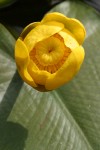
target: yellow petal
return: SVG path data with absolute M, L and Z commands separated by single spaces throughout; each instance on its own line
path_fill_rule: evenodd
M 36 84 L 43 85 L 45 85 L 45 83 L 50 74 L 51 73 L 47 73 L 49 72 L 43 70 L 39 70 L 38 68 L 33 61 L 30 61 L 28 68 L 28 70 L 33 79 L 35 80 Z
M 59 32 L 59 36 L 60 35 L 63 37 L 65 45 L 71 49 L 72 50 L 79 46 L 79 44 L 75 38 L 73 37 L 72 33 L 67 30 L 68 29 L 63 29 L 63 30 Z
M 78 71 L 79 70 L 82 63 L 84 59 L 85 54 L 84 50 L 85 49 L 81 46 L 78 47 L 73 50 L 73 52 L 77 62 L 77 70 L 75 71 Z
M 29 32 L 29 34 L 25 37 L 24 41 L 29 51 L 30 52 L 33 48 L 36 43 L 47 38 L 60 31 L 64 28 L 64 25 L 61 23 L 59 23 L 54 21 L 52 22 L 48 22 L 44 24 L 39 25 Z
M 30 75 L 27 70 L 27 68 L 29 61 L 29 56 L 27 48 L 24 43 L 21 39 L 18 39 L 15 46 L 15 58 L 18 69 L 18 71 L 23 80 L 30 85 L 34 87 L 38 87 L 37 86 L 34 81 Z
M 31 23 L 25 27 L 23 31 L 20 36 L 23 40 L 29 32 L 37 26 L 40 25 L 40 22 L 34 22 L 32 23 Z
M 62 14 L 57 12 L 52 12 L 54 13 L 49 13 L 45 15 L 42 21 L 42 23 L 48 22 L 51 21 L 55 21 L 60 22 L 64 24 L 66 29 L 68 29 L 74 36 L 80 45 L 81 44 L 82 44 L 84 40 L 86 33 L 85 29 L 82 23 L 76 19 L 66 17 L 66 16 Z
M 68 58 L 61 68 L 55 73 L 50 76 L 49 77 L 46 81 L 46 84 L 45 85 L 46 89 L 51 90 L 55 89 L 64 84 L 70 81 L 78 71 L 83 61 L 84 57 L 84 49 L 80 46 L 78 47 L 72 51 Z

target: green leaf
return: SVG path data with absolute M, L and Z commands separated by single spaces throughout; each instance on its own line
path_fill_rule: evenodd
M 6 7 L 12 4 L 16 1 L 18 0 L 0 0 L 0 8 Z
M 99 66 L 100 58 L 100 41 L 100 17 L 98 13 L 93 9 L 83 3 L 79 1 L 66 1 L 57 6 L 51 11 L 56 11 L 61 12 L 70 17 L 76 18 L 83 22 L 85 26 L 87 31 L 87 35 L 86 39 L 84 43 L 84 47 L 86 52 L 85 60 L 80 71 L 76 77 L 69 83 L 54 91 L 45 93 L 39 92 L 35 90 L 23 82 L 16 71 L 16 66 L 14 60 L 14 48 L 15 40 L 6 28 L 2 25 L 0 25 L 0 103 L 0 150 L 64 150 L 100 150 L 100 64 Z

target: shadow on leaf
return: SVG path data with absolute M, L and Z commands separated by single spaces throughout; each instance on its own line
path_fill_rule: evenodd
M 19 124 L 17 123 L 10 122 L 6 122 L 0 126 L 0 150 L 15 150 L 13 149 L 18 150 L 23 150 L 25 145 L 25 141 L 27 137 L 27 130 Z
M 27 129 L 26 129 L 21 125 L 20 124 L 9 121 L 7 121 L 8 118 L 13 107 L 14 103 L 15 103 L 21 88 L 23 84 L 23 82 L 20 78 L 17 72 L 16 72 L 8 87 L 4 96 L 0 105 L 0 150 L 23 150 L 25 145 L 25 142 L 27 138 L 27 133 L 28 135 Z

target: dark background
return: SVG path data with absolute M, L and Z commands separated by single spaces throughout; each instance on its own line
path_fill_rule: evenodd
M 8 5 L 4 5 L 3 7 L 0 7 L 0 22 L 5 25 L 25 27 L 28 24 L 34 21 L 38 21 L 41 20 L 44 14 L 51 9 L 51 8 L 59 3 L 63 2 L 65 0 L 16 0 L 14 1 Z M 90 5 L 96 9 L 98 11 L 100 11 L 100 0 L 81 0 L 79 1 L 83 1 L 89 5 Z M 76 2 L 77 4 L 77 0 L 76 0 Z

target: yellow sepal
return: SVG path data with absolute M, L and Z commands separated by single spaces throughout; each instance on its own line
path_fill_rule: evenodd
M 64 24 L 66 29 L 68 29 L 74 36 L 80 45 L 83 43 L 86 33 L 85 29 L 82 23 L 76 19 L 66 17 L 66 16 L 62 14 L 57 12 L 52 12 L 54 13 L 49 13 L 45 15 L 41 22 L 44 23 L 51 21 L 56 21 Z
M 25 37 L 24 41 L 29 51 L 30 52 L 34 47 L 36 43 L 45 39 L 60 31 L 64 28 L 64 25 L 61 23 L 57 23 L 59 22 L 51 21 L 53 22 L 48 22 L 44 24 L 39 25 L 29 32 L 29 34 Z
M 23 80 L 30 85 L 34 87 L 38 87 L 37 86 L 34 81 L 33 79 L 28 72 L 27 69 L 28 64 L 30 59 L 29 58 L 29 54 L 27 48 L 24 43 L 21 39 L 18 39 L 15 46 L 15 57 L 18 70 L 19 73 Z
M 71 52 L 71 53 L 66 61 L 58 71 L 50 76 L 49 77 L 46 81 L 45 87 L 47 88 L 45 89 L 51 90 L 55 89 L 64 84 L 70 81 L 75 75 L 78 71 L 79 70 L 84 58 L 84 49 L 80 46 L 78 47 Z

